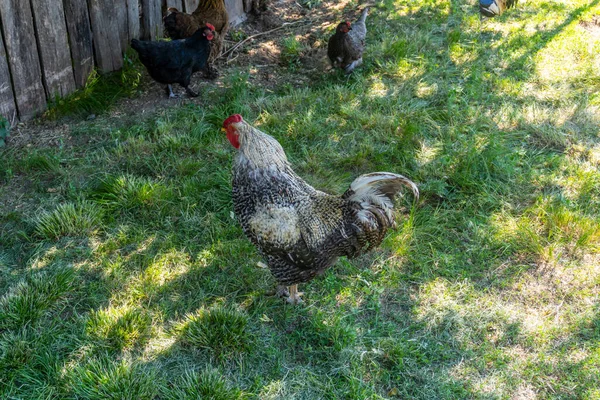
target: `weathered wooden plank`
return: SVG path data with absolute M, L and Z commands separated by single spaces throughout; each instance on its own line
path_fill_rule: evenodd
M 111 0 L 88 0 L 89 11 L 93 35 L 94 51 L 97 65 L 100 71 L 104 72 L 108 72 L 120 69 L 123 65 L 123 61 L 118 19 L 114 17 L 115 9 Z
M 75 85 L 66 25 L 63 4 L 54 0 L 31 0 L 38 43 L 38 49 L 40 54 L 46 92 L 48 98 L 53 98 L 56 96 L 65 96 L 71 93 L 75 90 Z
M 140 38 L 140 11 L 141 9 L 139 0 L 127 0 L 127 8 L 128 30 L 128 41 L 134 38 Z
M 8 61 L 12 75 L 17 108 L 21 118 L 29 118 L 46 108 L 46 96 L 42 81 L 42 74 L 38 54 L 32 13 L 29 0 L 0 0 L 0 14 Z
M 146 40 L 154 40 L 163 37 L 162 8 L 162 2 L 159 0 L 142 0 L 142 11 L 143 19 L 142 17 L 143 27 L 142 38 Z
M 123 52 L 126 50 L 129 44 L 128 21 L 128 7 L 127 0 L 113 0 L 113 16 L 116 20 L 121 43 L 121 48 Z
M 92 32 L 90 25 L 88 7 L 85 1 L 79 0 L 65 0 L 65 14 L 69 36 L 74 76 L 75 82 L 77 87 L 83 87 L 94 67 L 93 48 Z
M 178 9 L 179 11 L 183 11 L 184 9 L 182 0 L 166 0 L 166 8 L 174 7 Z
M 229 23 L 230 26 L 235 26 L 241 23 L 247 19 L 246 15 L 244 12 L 244 6 L 242 0 L 225 0 L 225 5 L 228 13 Z
M 16 111 L 16 107 L 10 74 L 3 41 L 0 33 L 0 116 L 5 117 L 8 121 L 12 122 L 15 116 Z
M 197 8 L 199 4 L 200 0 L 183 0 L 185 8 L 185 12 L 190 14 L 194 12 Z

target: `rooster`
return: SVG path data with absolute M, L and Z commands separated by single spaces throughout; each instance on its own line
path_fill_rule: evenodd
M 208 24 L 197 30 L 191 37 L 182 40 L 164 41 L 141 41 L 134 38 L 131 43 L 132 48 L 138 52 L 140 61 L 146 68 L 153 79 L 160 83 L 167 84 L 169 97 L 175 97 L 171 84 L 179 83 L 191 97 L 199 96 L 189 86 L 192 74 L 207 67 L 207 60 L 210 53 L 210 42 L 213 38 L 214 26 Z
M 229 20 L 224 0 L 202 0 L 197 8 L 192 14 L 188 14 L 181 12 L 176 8 L 172 7 L 168 9 L 168 13 L 163 19 L 165 30 L 168 36 L 173 39 L 183 39 L 189 37 L 200 27 L 208 23 L 212 24 L 215 28 L 216 33 L 208 62 L 209 64 L 209 77 L 215 78 L 218 74 L 212 65 L 220 55 L 222 50 L 223 40 L 227 32 Z
M 358 66 L 362 64 L 362 56 L 364 49 L 367 30 L 365 21 L 368 14 L 368 8 L 364 8 L 361 16 L 352 27 L 348 20 L 337 25 L 335 34 L 331 37 L 328 43 L 328 56 L 334 68 L 338 67 L 343 69 L 347 75 L 350 73 Z
M 294 172 L 282 147 L 277 140 L 245 122 L 240 115 L 236 114 L 226 119 L 223 124 L 228 140 L 238 151 L 233 164 L 233 178 L 232 187 L 234 210 L 244 232 L 266 260 L 271 271 L 278 283 L 278 294 L 287 297 L 288 303 L 297 304 L 302 293 L 298 292 L 297 285 L 310 280 L 335 263 L 339 256 L 351 258 L 364 254 L 380 244 L 389 228 L 395 225 L 393 215 L 394 199 L 403 186 L 410 188 L 417 200 L 419 195 L 418 187 L 405 176 L 387 172 L 377 172 L 360 176 L 351 183 L 350 187 L 341 197 L 328 194 L 314 189 Z
M 511 8 L 515 6 L 518 0 L 479 0 L 479 8 L 481 17 L 490 18 L 501 15 L 505 10 Z

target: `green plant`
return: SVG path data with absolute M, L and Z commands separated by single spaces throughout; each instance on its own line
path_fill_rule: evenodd
M 6 145 L 6 141 L 9 135 L 10 131 L 10 125 L 8 121 L 8 120 L 1 116 L 0 117 L 0 147 L 4 147 Z

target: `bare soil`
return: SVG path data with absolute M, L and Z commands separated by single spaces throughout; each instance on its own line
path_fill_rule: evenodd
M 108 129 L 112 127 L 121 126 L 129 120 L 138 119 L 161 110 L 189 103 L 201 105 L 208 100 L 201 94 L 213 86 L 223 86 L 225 77 L 235 70 L 249 69 L 250 78 L 253 84 L 273 89 L 284 83 L 294 86 L 302 86 L 309 82 L 312 75 L 330 72 L 326 52 L 327 40 L 338 20 L 356 18 L 362 8 L 345 10 L 349 0 L 334 2 L 324 2 L 312 9 L 308 9 L 295 0 L 267 0 L 266 10 L 257 15 L 249 15 L 247 21 L 239 26 L 230 30 L 225 42 L 224 55 L 215 63 L 220 75 L 216 80 L 211 81 L 203 78 L 201 72 L 195 75 L 193 89 L 200 93 L 199 97 L 191 98 L 177 85 L 173 86 L 179 97 L 171 100 L 166 96 L 164 86 L 153 81 L 145 72 L 143 77 L 144 83 L 136 96 L 117 101 L 110 111 L 99 115 L 89 115 L 87 120 L 97 120 L 98 124 Z M 37 148 L 81 145 L 80 141 L 90 139 L 70 134 L 80 125 L 90 122 L 79 118 L 65 117 L 55 121 L 43 117 L 20 123 L 12 129 L 8 145 L 14 148 L 30 147 Z M 295 60 L 295 68 L 291 72 L 289 66 L 290 61 L 282 59 L 283 40 L 293 36 L 302 44 L 300 53 Z M 235 45 L 248 38 L 243 44 L 230 51 Z M 336 16 L 334 21 L 332 15 Z

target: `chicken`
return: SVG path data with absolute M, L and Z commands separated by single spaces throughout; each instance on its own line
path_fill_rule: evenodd
M 479 4 L 480 16 L 490 18 L 501 15 L 505 10 L 511 8 L 517 4 L 517 0 L 479 0 Z
M 328 194 L 314 189 L 294 172 L 281 145 L 272 137 L 246 123 L 240 115 L 236 114 L 226 119 L 223 124 L 228 140 L 238 151 L 234 159 L 232 188 L 234 211 L 247 237 L 257 247 L 278 283 L 278 294 L 286 296 L 290 304 L 301 301 L 296 285 L 310 280 L 335 263 L 339 256 L 351 258 L 364 254 L 380 244 L 389 228 L 394 226 L 393 200 L 403 186 L 410 188 L 417 200 L 419 193 L 417 186 L 405 176 L 387 172 L 377 172 L 360 176 L 351 183 L 350 187 L 341 197 Z
M 328 43 L 328 56 L 334 68 L 338 67 L 344 69 L 345 73 L 349 74 L 358 66 L 362 64 L 362 56 L 364 49 L 367 30 L 365 21 L 368 14 L 368 8 L 364 8 L 361 16 L 352 27 L 348 20 L 337 25 L 335 34 L 331 37 Z
M 205 26 L 197 30 L 190 38 L 170 41 L 141 41 L 134 38 L 131 43 L 132 48 L 138 52 L 140 60 L 146 68 L 153 79 L 160 83 L 167 84 L 169 97 L 175 97 L 171 84 L 179 83 L 191 97 L 199 96 L 189 86 L 192 74 L 207 67 L 207 62 L 211 46 L 210 42 L 214 36 L 214 28 L 210 23 Z
M 215 37 L 208 62 L 209 66 L 209 77 L 213 78 L 219 75 L 213 65 L 215 61 L 221 54 L 223 44 L 223 40 L 227 32 L 229 20 L 224 0 L 201 0 L 200 4 L 192 14 L 188 14 L 181 12 L 176 8 L 172 7 L 168 9 L 168 13 L 163 19 L 165 30 L 168 36 L 173 39 L 183 39 L 189 37 L 200 27 L 208 23 L 212 24 L 215 28 Z

